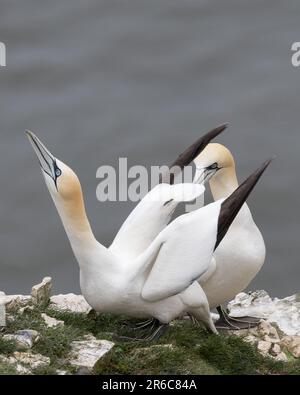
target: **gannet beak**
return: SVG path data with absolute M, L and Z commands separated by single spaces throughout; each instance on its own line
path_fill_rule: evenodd
M 196 170 L 194 178 L 193 183 L 203 184 L 203 185 L 207 183 L 221 168 L 216 164 L 215 163 L 216 166 L 203 167 L 201 168 L 196 166 Z
M 38 158 L 41 167 L 44 172 L 53 179 L 56 186 L 57 184 L 57 179 L 61 174 L 61 170 L 58 168 L 56 159 L 39 139 L 35 134 L 30 131 L 26 131 L 27 136 Z
M 182 153 L 179 156 L 172 164 L 169 168 L 178 168 L 181 172 L 184 167 L 189 165 L 205 148 L 210 142 L 224 131 L 228 127 L 228 123 L 224 123 L 213 129 L 201 137 L 195 142 L 190 146 Z M 171 185 L 174 183 L 174 179 L 177 174 L 173 172 L 170 178 L 170 174 L 166 174 L 161 177 L 160 182 L 166 182 L 170 181 Z
M 229 228 L 242 207 L 245 202 L 249 196 L 262 175 L 273 160 L 275 158 L 272 158 L 263 163 L 261 167 L 259 168 L 246 179 L 227 199 L 223 201 L 220 212 L 219 216 L 218 229 L 217 240 L 215 248 L 216 249 L 226 234 Z

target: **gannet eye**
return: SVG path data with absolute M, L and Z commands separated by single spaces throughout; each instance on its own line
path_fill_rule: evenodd
M 56 177 L 57 177 L 61 176 L 62 172 L 58 167 L 55 171 L 55 173 Z
M 209 167 L 210 170 L 213 170 L 218 169 L 218 165 L 219 164 L 215 163 L 210 166 Z

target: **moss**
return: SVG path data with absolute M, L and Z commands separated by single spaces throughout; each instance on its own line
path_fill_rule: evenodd
M 10 341 L 4 340 L 1 336 L 0 338 L 0 354 L 4 355 L 8 355 L 16 351 L 17 347 L 14 341 Z
M 47 367 L 43 367 L 35 369 L 33 372 L 34 375 L 57 375 L 57 367 L 51 365 Z
M 71 342 L 80 338 L 80 331 L 76 327 L 67 326 L 63 327 L 49 328 L 43 330 L 41 338 L 33 348 L 33 351 L 49 357 L 53 363 L 59 358 L 66 357 L 69 352 L 71 348 Z
M 120 346 L 116 347 L 111 354 L 110 360 L 95 371 L 95 374 L 175 374 L 181 375 L 196 374 L 215 375 L 220 373 L 215 368 L 211 366 L 205 361 L 195 357 L 193 353 L 187 356 L 180 348 L 173 347 L 172 345 L 157 345 L 148 347 L 136 348 L 137 346 L 131 346 L 124 347 Z
M 216 375 L 221 374 L 229 375 L 236 374 L 300 374 L 300 360 L 292 360 L 287 363 L 277 362 L 272 359 L 261 356 L 253 346 L 239 337 L 221 334 L 217 336 L 209 334 L 193 324 L 189 321 L 177 321 L 170 327 L 168 332 L 157 341 L 149 343 L 145 342 L 125 342 L 120 339 L 120 335 L 133 335 L 123 324 L 125 317 L 118 317 L 108 314 L 98 315 L 92 314 L 88 315 L 65 312 L 60 312 L 39 306 L 21 315 L 14 312 L 15 321 L 9 324 L 6 331 L 10 333 L 20 329 L 35 329 L 41 334 L 40 339 L 31 351 L 50 357 L 51 363 L 49 367 L 37 370 L 32 373 L 39 375 L 45 375 L 56 374 L 57 369 L 67 370 L 71 374 L 75 373 L 75 368 L 71 367 L 65 359 L 70 350 L 72 341 L 82 339 L 84 335 L 91 333 L 99 339 L 112 339 L 115 343 L 115 348 L 97 365 L 94 374 L 210 374 Z M 42 312 L 65 322 L 64 327 L 47 328 L 41 317 Z M 10 355 L 16 349 L 14 343 L 4 341 L 0 336 L 0 354 Z M 0 372 L 5 372 L 11 367 L 2 365 Z M 133 334 L 140 337 L 145 332 L 141 332 Z
M 18 375 L 18 373 L 16 369 L 14 364 L 9 364 L 4 362 L 0 362 L 0 375 Z

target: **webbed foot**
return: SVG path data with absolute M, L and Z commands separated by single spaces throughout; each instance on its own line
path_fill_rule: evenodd
M 220 316 L 220 318 L 215 324 L 215 325 L 217 329 L 226 330 L 234 330 L 249 329 L 257 326 L 261 320 L 257 318 L 253 317 L 248 317 L 248 316 L 236 318 L 232 317 L 230 317 L 228 313 L 225 309 L 220 306 L 217 309 L 217 310 Z

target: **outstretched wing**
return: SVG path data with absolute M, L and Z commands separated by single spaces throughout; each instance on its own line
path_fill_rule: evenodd
M 203 275 L 209 268 L 212 258 L 217 238 L 218 224 L 221 201 L 211 204 L 189 214 L 183 215 L 169 225 L 164 231 L 163 237 L 164 241 L 149 274 L 142 290 L 142 296 L 145 300 L 154 302 L 182 292 Z
M 204 194 L 205 188 L 197 184 L 188 183 L 186 184 L 175 184 L 177 185 L 162 184 L 158 185 L 149 192 L 134 209 L 123 224 L 109 249 L 117 255 L 121 255 L 126 259 L 134 259 L 147 249 L 158 234 L 167 226 L 176 207 L 181 202 L 189 202 Z

